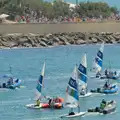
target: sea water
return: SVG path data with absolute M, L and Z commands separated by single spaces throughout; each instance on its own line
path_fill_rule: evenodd
M 54 96 L 54 97 L 58 96 L 65 97 L 65 93 L 68 82 L 74 67 L 76 64 L 79 65 L 81 58 L 86 51 L 87 55 L 88 67 L 89 70 L 92 66 L 93 59 L 96 55 L 97 50 L 99 49 L 100 45 L 86 45 L 80 46 L 82 45 L 79 46 L 62 46 L 50 48 L 36 48 L 14 49 L 6 49 L 0 50 L 0 73 L 1 75 L 9 73 L 9 69 L 10 65 L 12 69 L 12 74 L 22 80 L 22 87 L 18 89 L 14 90 L 0 90 L 0 120 L 59 120 L 61 115 L 62 115 L 69 112 L 68 108 L 64 108 L 59 110 L 51 109 L 42 109 L 36 110 L 32 109 L 28 109 L 24 106 L 27 104 L 34 103 L 35 94 L 35 90 L 36 84 L 40 74 L 44 60 L 46 63 L 45 76 L 43 85 L 42 94 L 44 96 Z M 83 117 L 72 120 L 110 120 L 119 119 L 120 117 L 120 93 L 113 95 L 103 95 L 93 96 L 85 98 L 80 98 L 80 106 L 81 111 L 85 111 L 89 108 L 94 108 L 99 105 L 101 101 L 103 98 L 107 100 L 116 100 L 117 104 L 117 108 L 115 113 L 110 114 L 106 115 L 87 115 Z M 104 60 L 103 64 L 104 68 L 108 68 L 109 66 L 109 62 L 110 60 L 111 67 L 116 69 L 120 69 L 120 45 L 116 44 L 118 45 L 105 45 L 104 54 Z M 105 80 L 94 79 L 90 79 L 88 76 L 88 90 L 93 89 L 98 87 L 104 84 Z M 118 87 L 120 87 L 119 81 L 118 83 L 117 81 Z M 0 83 L 4 82 L 5 81 L 1 80 Z

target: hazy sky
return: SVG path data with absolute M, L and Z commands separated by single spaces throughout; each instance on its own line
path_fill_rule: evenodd
M 110 5 L 118 7 L 120 10 L 120 0 L 78 0 L 79 2 L 84 1 L 93 1 L 94 2 L 99 1 L 106 2 Z M 65 0 L 63 1 L 68 1 L 72 3 L 75 3 L 76 0 Z

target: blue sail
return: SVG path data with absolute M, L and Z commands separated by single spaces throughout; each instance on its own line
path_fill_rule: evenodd
M 43 80 L 43 76 L 41 75 L 40 75 L 36 88 L 41 94 Z
M 43 82 L 45 71 L 45 63 L 44 63 L 41 74 L 37 82 L 36 91 L 36 99 L 39 99 L 41 95 L 42 90 Z
M 103 53 L 104 47 L 104 43 L 103 43 L 97 53 L 97 56 L 95 57 L 94 64 L 94 68 L 92 68 L 96 70 L 96 73 L 101 71 L 102 70 L 103 62 Z
M 79 78 L 83 83 L 87 83 L 87 66 L 86 55 L 85 53 L 80 64 L 78 68 L 78 72 L 79 74 L 78 73 Z

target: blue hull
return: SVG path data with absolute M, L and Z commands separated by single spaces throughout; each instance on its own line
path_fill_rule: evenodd
M 113 89 L 107 90 L 102 91 L 106 94 L 112 94 L 117 92 L 118 91 L 118 87 L 115 85 L 111 88 Z

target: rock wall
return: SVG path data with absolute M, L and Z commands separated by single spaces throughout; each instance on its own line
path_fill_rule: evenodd
M 18 33 L 16 34 L 1 34 L 0 37 L 0 48 L 10 48 L 19 47 L 17 48 L 26 47 L 48 47 L 62 45 L 67 45 L 72 44 L 76 45 L 85 44 L 89 44 L 102 43 L 104 40 L 104 42 L 109 44 L 116 43 L 120 43 L 120 33 L 113 33 L 107 32 L 103 33 L 86 33 L 76 32 L 73 32 L 69 33 L 63 33 L 45 34 L 31 34 L 33 33 L 25 34 Z

